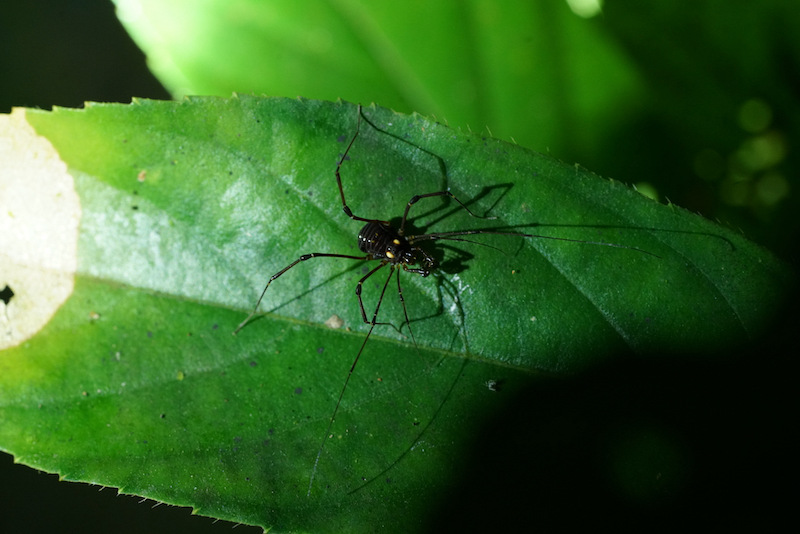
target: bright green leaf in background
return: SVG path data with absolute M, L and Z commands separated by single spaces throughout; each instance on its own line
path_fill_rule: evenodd
M 638 99 L 642 88 L 633 70 L 616 50 L 616 45 L 577 16 L 562 1 L 516 2 L 465 2 L 458 0 L 404 3 L 402 10 L 391 2 L 258 0 L 117 0 L 118 16 L 148 57 L 151 68 L 176 97 L 194 94 L 229 95 L 234 92 L 373 102 L 405 112 L 417 112 L 481 131 L 488 126 L 497 138 L 513 138 L 524 146 L 551 149 L 560 154 L 584 143 L 597 144 L 609 115 L 623 113 Z
M 406 327 L 377 326 L 349 385 L 319 465 L 311 495 L 306 496 L 316 454 L 348 370 L 366 332 L 354 294 L 355 282 L 367 272 L 362 261 L 317 258 L 297 266 L 273 284 L 262 307 L 265 312 L 234 337 L 230 333 L 249 311 L 268 277 L 307 251 L 358 254 L 355 237 L 361 225 L 343 214 L 333 171 L 357 125 L 357 107 L 348 103 L 244 97 L 194 98 L 178 102 L 138 101 L 131 105 L 89 105 L 85 110 L 25 111 L 27 121 L 54 146 L 73 178 L 81 209 L 74 292 L 40 333 L 0 356 L 0 444 L 21 462 L 76 480 L 118 487 L 124 492 L 195 508 L 198 513 L 282 531 L 417 530 L 437 508 L 480 428 L 542 372 L 574 372 L 623 358 L 645 359 L 692 353 L 725 361 L 727 351 L 761 335 L 789 278 L 783 267 L 766 252 L 734 233 L 674 206 L 658 204 L 627 187 L 507 143 L 463 133 L 421 118 L 372 107 L 341 173 L 349 205 L 361 217 L 398 218 L 411 195 L 448 189 L 475 211 L 498 219 L 473 219 L 454 203 L 425 198 L 412 209 L 412 224 L 423 232 L 495 227 L 564 238 L 613 243 L 645 251 L 543 239 L 485 235 L 439 245 L 442 270 L 426 279 L 405 272 L 401 278 L 416 346 Z M 402 310 L 392 283 L 382 304 L 380 320 L 403 326 Z M 367 308 L 373 309 L 386 275 L 382 271 L 363 286 Z M 344 319 L 344 328 L 332 329 L 324 324 L 334 314 Z M 19 286 L 10 307 L 28 294 Z

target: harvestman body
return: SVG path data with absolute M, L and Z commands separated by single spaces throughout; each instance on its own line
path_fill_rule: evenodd
M 232 334 L 237 334 L 256 314 L 260 304 L 272 282 L 300 263 L 315 258 L 340 258 L 366 261 L 379 260 L 378 264 L 359 280 L 355 290 L 363 322 L 370 327 L 349 370 L 331 416 L 313 465 L 307 494 L 310 495 L 319 461 L 349 381 L 375 326 L 388 323 L 377 322 L 377 318 L 384 295 L 393 274 L 397 271 L 397 288 L 404 315 L 412 340 L 416 346 L 401 288 L 399 270 L 413 273 L 426 277 L 438 267 L 437 263 L 432 256 L 415 244 L 422 241 L 445 240 L 465 241 L 458 236 L 486 234 L 539 238 L 628 249 L 655 256 L 651 253 L 637 248 L 617 244 L 521 233 L 490 230 L 466 230 L 413 235 L 405 235 L 405 227 L 411 207 L 424 198 L 439 197 L 450 197 L 473 217 L 483 219 L 494 219 L 494 217 L 482 217 L 475 214 L 460 200 L 449 191 L 441 191 L 413 196 L 406 205 L 399 227 L 395 228 L 387 221 L 360 217 L 354 214 L 346 202 L 340 174 L 341 167 L 360 132 L 363 113 L 359 104 L 357 126 L 354 134 L 337 164 L 335 174 L 344 213 L 353 220 L 366 223 L 358 233 L 358 248 L 365 254 L 360 256 L 332 253 L 306 253 L 270 277 L 253 310 Z M 364 282 L 378 271 L 390 265 L 390 272 L 384 283 L 372 318 L 368 319 L 361 294 Z

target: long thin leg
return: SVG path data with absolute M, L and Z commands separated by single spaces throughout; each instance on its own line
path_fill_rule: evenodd
M 371 259 L 371 255 L 361 256 L 356 256 L 328 253 L 309 253 L 301 256 L 296 260 L 270 277 L 255 306 L 253 310 L 244 321 L 237 326 L 233 333 L 235 335 L 256 315 L 259 305 L 271 283 L 299 263 L 313 258 L 326 257 L 362 260 L 367 260 Z M 362 304 L 362 315 L 364 314 Z
M 404 313 L 405 323 L 408 327 L 410 336 L 415 347 L 418 352 L 418 347 L 416 342 L 410 322 L 400 282 L 400 272 L 398 269 L 397 278 L 397 282 L 398 296 Z M 417 273 L 418 270 L 405 268 L 405 264 L 404 266 L 405 270 L 411 272 Z
M 362 107 L 359 103 L 358 108 L 358 119 L 356 131 L 342 156 L 339 161 L 336 167 L 335 174 L 341 198 L 343 210 L 347 216 L 356 221 L 369 222 L 377 222 L 388 225 L 388 221 L 364 218 L 354 215 L 352 211 L 347 204 L 345 198 L 340 173 L 340 169 L 356 139 L 360 132 L 362 113 Z
M 529 234 L 503 231 L 483 230 L 466 230 L 462 231 L 442 232 L 437 233 L 409 236 L 408 241 L 412 243 L 429 240 L 444 240 L 465 241 L 454 236 L 486 234 L 536 238 L 555 240 L 584 244 L 610 247 L 631 250 L 649 255 L 660 259 L 661 257 L 651 252 L 635 247 L 607 242 L 591 241 L 560 237 L 535 234 Z
M 307 496 L 309 496 L 312 488 L 320 458 L 329 435 L 347 386 L 375 326 L 380 323 L 376 322 L 377 317 L 384 295 L 395 269 L 393 266 L 385 282 L 375 309 L 368 333 L 367 333 L 357 354 L 349 370 L 341 391 L 325 432 L 316 457 L 314 462 L 307 492 Z M 377 268 L 372 270 L 367 277 L 383 266 L 383 264 Z M 362 305 L 362 314 L 364 312 Z
M 371 322 L 367 318 L 362 297 L 362 287 L 364 282 L 376 272 L 388 264 L 388 261 L 383 261 L 358 281 L 355 292 L 358 300 L 362 317 L 364 323 L 373 325 L 378 324 L 391 324 L 389 323 L 375 323 L 376 315 Z
M 347 216 L 356 221 L 369 222 L 377 222 L 388 226 L 390 222 L 383 220 L 365 218 L 354 215 L 350 207 L 347 205 L 343 188 L 340 171 L 342 165 L 348 155 L 350 150 L 359 134 L 362 120 L 362 107 L 359 103 L 358 108 L 358 118 L 356 130 L 347 147 L 337 164 L 335 174 L 342 203 L 343 210 Z M 461 201 L 449 191 L 441 191 L 420 195 L 416 195 L 410 199 L 405 209 L 398 233 L 402 236 L 410 208 L 420 200 L 426 198 L 440 196 L 448 196 L 454 200 L 472 216 L 477 218 L 486 219 L 495 219 L 495 217 L 483 217 L 475 214 Z
M 426 198 L 441 196 L 448 196 L 454 200 L 473 217 L 483 219 L 493 220 L 497 217 L 483 217 L 474 213 L 461 201 L 449 191 L 439 191 L 441 192 L 436 192 L 413 196 L 407 204 L 401 222 L 398 232 L 401 236 L 404 235 L 404 229 L 410 208 L 420 200 Z

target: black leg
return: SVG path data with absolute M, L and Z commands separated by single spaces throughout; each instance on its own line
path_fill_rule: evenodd
M 336 167 L 335 174 L 341 198 L 343 210 L 347 216 L 356 221 L 369 222 L 376 222 L 388 225 L 388 221 L 364 218 L 354 215 L 352 211 L 347 204 L 345 198 L 340 173 L 340 169 L 356 139 L 358 137 L 360 130 L 362 115 L 362 108 L 360 104 L 358 106 L 358 119 L 356 131 L 339 161 Z
M 393 268 L 386 280 L 383 287 L 373 315 L 372 321 L 366 321 L 366 315 L 362 304 L 361 309 L 366 323 L 370 324 L 370 328 L 349 370 L 341 391 L 325 432 L 316 457 L 310 478 L 307 492 L 307 496 L 310 496 L 319 461 L 341 403 L 344 393 L 367 343 L 376 324 L 382 324 L 375 322 L 384 296 L 390 280 L 394 272 Z M 359 289 L 361 283 L 375 272 L 387 263 L 383 263 L 371 271 L 359 282 Z
M 309 253 L 301 256 L 296 260 L 279 271 L 270 277 L 253 310 L 244 321 L 237 326 L 233 333 L 235 335 L 256 315 L 259 305 L 271 283 L 299 263 L 313 258 L 326 257 L 362 260 L 369 260 L 371 256 L 355 256 L 339 254 L 325 253 Z M 362 315 L 364 314 L 362 304 Z
M 454 200 L 473 217 L 483 219 L 493 220 L 496 217 L 483 217 L 475 214 L 461 201 L 449 191 L 441 191 L 420 195 L 416 195 L 410 199 L 406 206 L 398 232 L 400 235 L 404 235 L 404 229 L 410 208 L 420 200 L 426 198 L 441 196 L 448 196 Z

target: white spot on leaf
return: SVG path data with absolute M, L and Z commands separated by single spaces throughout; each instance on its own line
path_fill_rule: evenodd
M 81 207 L 72 176 L 68 173 L 66 165 L 48 140 L 38 135 L 28 123 L 23 109 L 16 109 L 9 115 L 0 115 L 0 287 L 9 286 L 15 295 L 7 304 L 0 299 L 0 349 L 15 346 L 32 336 L 44 326 L 73 291 L 77 259 L 78 228 L 81 216 Z
M 326 320 L 324 324 L 330 328 L 335 329 L 341 328 L 344 324 L 344 320 L 340 317 L 335 314 Z

